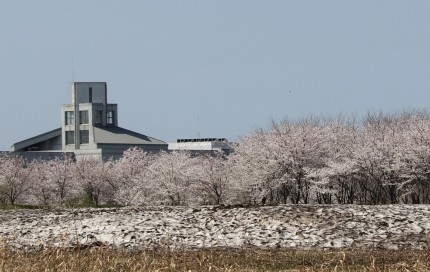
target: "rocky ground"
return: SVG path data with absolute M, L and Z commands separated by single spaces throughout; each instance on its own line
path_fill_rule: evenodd
M 374 206 L 341 205 L 319 206 L 295 205 L 284 206 L 243 208 L 207 207 L 154 207 L 95 209 L 41 210 L 20 210 L 0 211 L 0 246 L 10 246 L 18 248 L 65 247 L 107 246 L 133 248 L 138 247 L 155 248 L 160 247 L 182 249 L 215 248 L 240 248 L 249 247 L 310 249 L 347 248 L 424 249 L 430 248 L 430 205 L 396 205 Z

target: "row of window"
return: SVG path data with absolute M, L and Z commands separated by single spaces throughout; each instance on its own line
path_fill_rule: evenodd
M 89 124 L 89 120 L 88 111 L 86 110 L 84 111 L 79 111 L 79 124 Z M 73 125 L 74 123 L 75 116 L 73 111 L 66 111 L 65 114 L 65 124 L 68 125 Z M 108 111 L 106 118 L 108 118 L 106 120 L 108 125 L 113 125 L 114 123 L 114 111 Z M 103 115 L 103 111 L 96 111 L 95 118 L 95 124 L 101 124 L 104 122 L 102 121 Z
M 75 135 L 74 131 L 66 131 L 65 137 L 66 145 L 70 145 L 75 143 Z M 81 130 L 80 133 L 80 144 L 88 144 L 89 142 L 89 131 L 87 130 Z

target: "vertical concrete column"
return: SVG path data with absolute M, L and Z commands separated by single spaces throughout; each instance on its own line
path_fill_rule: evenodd
M 79 114 L 79 108 L 77 92 L 78 92 L 76 83 L 74 83 L 73 101 L 74 107 L 74 137 L 75 149 L 80 149 L 79 136 L 79 120 L 78 122 Z

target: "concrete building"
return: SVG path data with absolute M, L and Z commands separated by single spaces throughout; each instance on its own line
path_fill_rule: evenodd
M 74 82 L 72 86 L 72 104 L 66 104 L 61 106 L 61 127 L 45 133 L 25 140 L 12 145 L 11 152 L 18 152 L 28 157 L 33 157 L 37 154 L 50 157 L 49 153 L 53 152 L 58 153 L 73 153 L 77 160 L 81 158 L 90 156 L 105 160 L 111 158 L 115 159 L 121 157 L 124 151 L 132 147 L 137 147 L 150 152 L 157 152 L 168 149 L 168 145 L 163 141 L 141 134 L 119 127 L 118 122 L 118 104 L 109 104 L 107 98 L 107 84 L 104 82 Z
M 176 143 L 168 143 L 168 149 L 172 151 L 185 150 L 190 151 L 193 153 L 199 154 L 206 153 L 221 152 L 221 151 L 227 155 L 233 152 L 233 145 L 226 140 L 228 139 L 222 138 L 198 138 L 194 139 L 178 139 Z

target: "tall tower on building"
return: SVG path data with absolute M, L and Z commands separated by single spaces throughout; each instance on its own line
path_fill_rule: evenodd
M 74 82 L 72 86 L 72 104 L 67 104 L 62 106 L 62 149 L 66 151 L 71 150 L 92 149 L 96 148 L 96 144 L 94 134 L 94 127 L 118 127 L 118 108 L 117 104 L 107 104 L 107 84 L 104 82 Z

